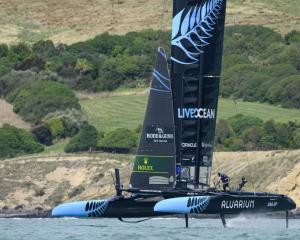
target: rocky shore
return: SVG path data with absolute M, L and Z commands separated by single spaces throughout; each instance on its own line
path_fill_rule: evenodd
M 51 209 L 21 209 L 17 210 L 13 209 L 7 209 L 5 210 L 0 210 L 0 218 L 50 218 L 51 216 Z
M 72 154 L 48 156 L 30 156 L 4 160 L 0 160 L 0 217 L 51 217 L 51 209 L 59 204 L 64 202 L 94 199 L 106 199 L 112 197 L 115 193 L 112 176 L 116 167 L 120 169 L 122 183 L 126 188 L 129 181 L 133 163 L 134 156 L 129 155 L 111 154 L 100 154 Z M 212 182 L 217 171 L 223 171 L 231 177 L 231 187 L 236 187 L 241 176 L 245 176 L 249 181 L 245 189 L 247 191 L 260 191 L 287 194 L 300 206 L 300 150 L 292 151 L 243 152 L 233 152 L 215 153 L 212 176 Z M 299 217 L 300 211 L 290 214 Z M 274 214 L 279 217 L 284 217 L 284 213 Z

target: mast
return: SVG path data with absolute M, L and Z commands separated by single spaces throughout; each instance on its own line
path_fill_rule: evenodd
M 172 98 L 171 87 L 166 55 L 163 48 L 158 48 L 157 56 L 151 84 L 150 92 L 139 145 L 137 151 L 137 155 L 135 160 L 130 182 L 131 186 L 135 188 L 146 189 L 172 189 L 175 184 L 175 141 L 174 118 Z
M 201 188 L 209 185 L 211 171 L 215 130 L 219 89 L 221 66 L 223 40 L 225 16 L 226 0 L 174 0 L 173 8 L 171 70 L 171 81 L 173 96 L 173 106 L 175 115 L 176 157 L 176 177 L 177 187 L 183 184 L 190 188 Z

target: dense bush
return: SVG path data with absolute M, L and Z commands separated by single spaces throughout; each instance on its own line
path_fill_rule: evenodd
M 45 116 L 49 113 L 70 108 L 80 109 L 80 104 L 79 106 L 78 100 L 75 95 L 70 89 L 67 85 L 51 81 L 39 81 L 35 82 L 30 82 L 15 89 L 6 96 L 6 99 L 14 105 L 14 111 L 22 116 L 24 120 L 31 122 L 38 122 Z
M 300 86 L 298 79 L 300 75 L 300 44 L 298 40 L 298 32 L 292 32 L 286 36 L 284 41 L 279 34 L 267 28 L 259 26 L 235 26 L 226 28 L 224 43 L 224 54 L 222 68 L 222 72 L 221 89 L 220 94 L 224 97 L 228 97 L 239 98 L 248 101 L 255 101 L 266 102 L 286 107 L 299 108 L 300 91 L 296 91 Z M 288 89 L 282 88 L 289 82 Z M 279 93 L 279 89 L 284 89 L 284 91 Z M 295 91 L 290 90 L 294 87 Z
M 68 144 L 65 148 L 65 152 L 69 153 L 72 152 L 78 152 L 94 150 L 96 149 L 98 138 L 98 134 L 96 128 L 90 125 L 85 125 L 85 126 L 81 128 L 77 135 L 76 135 L 72 138 L 70 140 Z
M 61 121 L 63 124 L 63 134 L 62 132 L 61 123 L 54 124 L 53 128 L 56 128 L 50 131 L 52 131 L 57 133 L 59 134 L 53 134 L 55 135 L 59 138 L 67 137 L 71 137 L 78 133 L 78 132 L 81 128 L 87 124 L 87 120 L 85 116 L 82 112 L 82 111 L 75 109 L 67 109 L 62 111 L 58 111 L 51 113 L 47 114 L 43 120 L 43 122 L 47 122 L 50 126 L 51 130 L 52 129 L 51 125 L 52 119 L 57 119 L 53 122 Z
M 215 142 L 218 150 L 234 151 L 257 150 L 291 149 L 299 148 L 299 136 L 300 124 L 292 122 L 286 123 L 281 123 L 271 120 L 264 122 L 258 118 L 239 114 L 228 119 L 229 120 L 220 119 L 217 125 L 216 132 Z
M 119 148 L 120 149 L 124 149 L 133 150 L 136 146 L 136 135 L 134 132 L 124 128 L 120 128 L 109 132 L 105 134 L 103 138 L 102 137 L 98 143 L 98 147 L 106 149 L 108 151 L 117 152 Z
M 50 129 L 51 133 L 54 138 L 61 138 L 65 137 L 65 133 L 64 124 L 62 120 L 63 119 L 52 117 L 54 118 L 51 118 L 46 121 Z
M 300 32 L 295 30 L 292 31 L 285 36 L 284 39 L 288 44 L 293 43 L 295 42 L 300 43 Z
M 38 141 L 39 142 L 45 145 L 52 145 L 53 137 L 51 130 L 48 124 L 44 123 L 42 123 L 35 126 L 31 129 L 31 133 L 35 136 Z
M 121 36 L 104 33 L 90 40 L 73 44 L 69 46 L 61 44 L 56 47 L 51 40 L 37 42 L 30 47 L 22 43 L 8 47 L 4 44 L 0 45 L 0 77 L 14 70 L 49 71 L 57 74 L 55 81 L 64 82 L 74 89 L 93 91 L 111 91 L 121 86 L 131 87 L 142 86 L 148 86 L 158 46 L 164 46 L 170 57 L 170 32 L 147 30 L 139 32 L 131 32 Z M 246 25 L 225 27 L 223 66 L 220 94 L 225 97 L 240 98 L 244 100 L 266 102 L 287 107 L 299 108 L 298 100 L 300 95 L 299 91 L 293 93 L 294 98 L 290 99 L 289 91 L 285 91 L 277 97 L 278 93 L 272 92 L 279 88 L 286 83 L 285 78 L 293 81 L 293 86 L 299 87 L 298 79 L 300 68 L 300 51 L 299 32 L 295 31 L 290 32 L 284 37 L 270 29 L 261 26 Z M 10 88 L 0 81 L 0 96 L 3 88 Z
M 41 144 L 37 143 L 32 135 L 26 131 L 12 126 L 7 124 L 4 124 L 2 128 L 0 128 L 0 158 L 8 158 L 17 156 L 23 154 L 37 153 L 43 151 L 44 147 Z

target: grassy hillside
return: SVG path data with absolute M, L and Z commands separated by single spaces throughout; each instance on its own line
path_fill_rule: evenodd
M 80 103 L 89 120 L 98 130 L 105 131 L 115 128 L 122 127 L 133 129 L 143 122 L 147 99 L 147 95 L 132 95 L 118 96 L 104 97 L 100 95 L 92 95 L 88 99 L 86 95 L 80 102 Z M 232 99 L 219 99 L 219 107 L 218 118 L 226 119 L 239 113 L 251 116 L 256 116 L 264 120 L 268 120 L 272 118 L 277 121 L 284 122 L 293 121 L 295 120 L 300 121 L 300 111 L 296 109 L 287 109 L 259 103 L 251 102 L 236 101 L 236 105 Z
M 57 43 L 71 43 L 86 40 L 106 31 L 123 34 L 129 31 L 137 31 L 148 28 L 157 29 L 166 28 L 170 28 L 172 0 L 166 0 L 166 11 L 163 19 L 163 1 L 159 0 L 90 0 L 75 1 L 71 0 L 58 1 L 54 0 L 10 0 L 10 1 L 0 1 L 0 42 L 9 43 L 14 43 L 18 41 L 33 42 L 38 40 L 51 38 Z M 300 16 L 299 18 L 300 6 L 297 0 L 229 0 L 226 20 L 228 25 L 241 24 L 260 24 L 271 28 L 281 33 L 286 33 L 294 29 L 300 31 Z
M 0 162 L 0 209 L 6 206 L 11 209 L 19 205 L 23 205 L 27 209 L 33 209 L 37 207 L 50 208 L 61 202 L 99 198 L 106 198 L 114 195 L 114 189 L 111 175 L 116 167 L 120 168 L 122 181 L 126 188 L 128 184 L 132 166 L 133 155 L 93 154 L 78 154 L 76 155 L 59 155 L 47 156 L 23 157 L 16 159 L 5 160 Z M 217 171 L 221 170 L 231 175 L 232 187 L 236 187 L 241 176 L 245 176 L 249 181 L 246 190 L 267 191 L 278 192 L 289 195 L 296 201 L 299 207 L 300 201 L 299 188 L 300 184 L 299 171 L 300 159 L 300 150 L 294 151 L 281 151 L 230 153 L 231 152 L 214 154 L 213 171 L 212 176 L 214 177 Z

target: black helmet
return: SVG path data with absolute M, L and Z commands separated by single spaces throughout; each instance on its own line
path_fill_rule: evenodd
M 241 179 L 244 181 L 245 179 L 245 177 L 243 175 Z
M 218 172 L 218 176 L 220 177 L 222 175 L 221 172 Z

